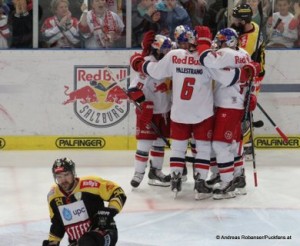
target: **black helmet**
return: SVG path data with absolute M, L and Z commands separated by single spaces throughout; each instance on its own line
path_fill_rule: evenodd
M 52 167 L 52 172 L 54 176 L 59 173 L 64 172 L 71 171 L 74 176 L 75 176 L 75 163 L 71 160 L 68 158 L 66 158 L 56 159 Z
M 243 4 L 239 5 L 234 8 L 233 9 L 232 16 L 236 18 L 241 19 L 247 22 L 251 22 L 252 18 L 253 12 L 250 6 L 251 5 L 246 4 Z

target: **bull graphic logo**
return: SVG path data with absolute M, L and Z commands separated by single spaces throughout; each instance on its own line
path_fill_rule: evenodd
M 129 66 L 113 66 L 108 68 L 103 66 L 75 66 L 74 86 L 74 90 L 70 92 L 70 86 L 66 85 L 64 87 L 64 93 L 67 98 L 63 101 L 63 105 L 67 105 L 73 102 L 75 113 L 79 119 L 85 123 L 94 127 L 109 127 L 118 123 L 123 120 L 129 111 L 129 102 L 126 93 L 129 83 Z
M 70 97 L 63 103 L 64 105 L 70 103 L 75 102 L 73 101 L 79 100 L 83 104 L 94 102 L 98 102 L 98 100 L 97 96 L 95 92 L 90 86 L 86 86 L 79 89 L 75 91 L 68 93 L 66 92 L 69 90 L 69 86 L 65 86 L 66 89 L 64 94 Z

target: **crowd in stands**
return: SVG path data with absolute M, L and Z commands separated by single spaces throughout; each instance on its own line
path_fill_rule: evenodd
M 131 47 L 135 48 L 140 47 L 143 34 L 150 30 L 169 36 L 172 40 L 175 27 L 179 25 L 186 25 L 193 27 L 200 25 L 209 26 L 214 36 L 218 30 L 228 26 L 227 0 L 131 0 L 132 11 L 130 15 L 126 14 L 126 7 L 127 1 L 123 0 L 38 0 L 39 24 L 39 48 L 84 48 L 88 49 L 121 48 L 126 48 L 126 16 L 130 16 L 132 21 L 131 32 Z M 253 13 L 253 21 L 260 25 L 263 36 L 269 48 L 300 48 L 300 0 L 234 0 L 235 5 L 242 3 L 247 3 L 251 6 Z M 33 48 L 33 0 L 0 0 L 0 48 Z M 259 11 L 258 4 L 262 1 L 263 14 Z

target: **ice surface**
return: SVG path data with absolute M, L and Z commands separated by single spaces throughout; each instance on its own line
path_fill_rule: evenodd
M 134 151 L 2 151 L 0 159 L 0 189 L 1 193 L 0 212 L 0 246 L 28 246 L 41 245 L 42 240 L 47 238 L 50 225 L 46 197 L 53 180 L 50 167 L 56 158 L 69 157 L 76 163 L 78 176 L 91 175 L 96 175 L 115 181 L 121 185 L 127 193 L 128 199 L 123 211 L 116 218 L 119 231 L 119 237 L 118 246 L 152 246 L 156 245 L 163 246 L 175 245 L 196 246 L 233 246 L 238 245 L 277 246 L 300 246 L 300 196 L 298 191 L 300 184 L 300 151 L 277 150 L 267 151 L 257 151 L 257 161 L 258 187 L 254 187 L 252 163 L 248 161 L 246 168 L 248 194 L 234 199 L 216 201 L 212 199 L 194 201 L 192 170 L 188 166 L 189 176 L 188 182 L 183 184 L 183 189 L 175 201 L 169 188 L 153 187 L 148 185 L 146 176 L 140 187 L 133 192 L 129 183 L 134 171 L 133 167 Z M 168 161 L 169 151 L 167 153 L 163 172 L 169 172 Z M 281 237 L 291 236 L 291 239 L 277 239 Z M 262 239 L 249 239 L 249 237 L 262 237 Z M 68 245 L 65 238 L 61 245 Z M 223 238 L 235 237 L 241 239 L 225 239 Z M 222 239 L 215 239 L 218 235 Z

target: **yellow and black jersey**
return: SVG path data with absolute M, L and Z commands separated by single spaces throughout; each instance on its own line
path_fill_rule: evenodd
M 51 222 L 49 237 L 49 241 L 60 241 L 66 232 L 68 235 L 70 242 L 77 241 L 89 228 L 91 224 L 91 220 L 96 213 L 105 206 L 104 202 L 108 202 L 108 207 L 115 208 L 119 213 L 121 210 L 126 200 L 126 195 L 119 185 L 111 181 L 105 180 L 99 177 L 93 176 L 86 176 L 88 177 L 76 178 L 77 185 L 69 195 L 60 189 L 58 185 L 54 185 L 48 194 L 48 200 Z
M 259 77 L 263 77 L 265 73 L 264 66 L 265 68 L 265 43 L 263 39 L 263 35 L 259 32 L 259 27 L 256 23 L 252 21 L 251 23 L 253 27 L 250 31 L 243 33 L 240 34 L 239 39 L 239 47 L 240 47 L 246 50 L 250 55 L 252 59 L 253 60 L 260 63 L 261 65 L 261 72 L 259 76 Z M 258 36 L 259 38 L 259 42 L 256 56 L 256 47 Z

